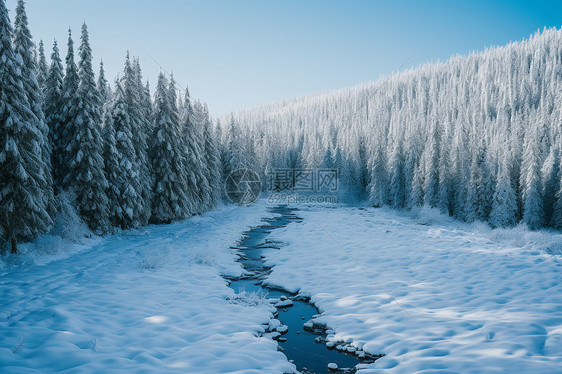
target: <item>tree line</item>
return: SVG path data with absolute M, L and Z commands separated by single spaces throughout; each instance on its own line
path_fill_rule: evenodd
M 105 77 L 102 63 L 96 80 L 92 64 L 92 53 L 86 23 L 82 25 L 77 59 L 74 50 L 74 43 L 70 29 L 64 66 L 55 40 L 48 63 L 42 40 L 37 51 L 30 32 L 23 0 L 18 0 L 13 27 L 4 0 L 0 0 L 0 238 L 6 243 L 10 243 L 12 252 L 17 252 L 17 242 L 31 240 L 51 229 L 62 199 L 71 196 L 74 207 L 92 232 L 102 235 L 118 229 L 136 228 L 151 223 L 167 223 L 199 214 L 217 205 L 221 198 L 222 171 L 220 145 L 216 140 L 212 122 L 206 104 L 192 100 L 188 90 L 179 96 L 175 80 L 160 73 L 152 100 L 148 82 L 144 85 L 139 59 L 126 56 L 123 74 L 111 87 Z
M 536 33 L 527 40 L 451 58 L 445 62 L 426 64 L 374 82 L 339 91 L 307 96 L 238 112 L 221 120 L 229 134 L 236 131 L 239 135 L 231 137 L 245 152 L 241 164 L 248 164 L 265 173 L 273 168 L 338 167 L 348 197 L 366 199 L 375 207 L 387 206 L 403 209 L 426 205 L 465 221 L 486 221 L 494 227 L 509 227 L 521 222 L 533 229 L 544 227 L 562 228 L 562 30 L 552 28 Z

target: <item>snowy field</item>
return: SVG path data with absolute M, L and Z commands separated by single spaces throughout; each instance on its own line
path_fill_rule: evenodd
M 390 210 L 332 207 L 303 207 L 297 214 L 305 220 L 273 232 L 271 239 L 290 243 L 280 251 L 269 250 L 266 254 L 269 264 L 275 267 L 269 279 L 271 284 L 312 296 L 312 300 L 324 314 L 320 319 L 335 331 L 334 341 L 353 339 L 354 344 L 373 354 L 383 353 L 387 355 L 359 373 L 391 372 L 396 373 L 560 373 L 562 369 L 562 256 L 548 254 L 562 250 L 562 235 L 544 232 L 531 232 L 521 227 L 509 230 L 493 230 L 481 224 L 463 224 L 441 216 L 431 211 L 421 210 L 414 219 Z
M 4 264 L 0 269 L 0 373 L 37 373 L 60 371 L 86 373 L 132 372 L 141 373 L 274 373 L 291 372 L 294 368 L 277 349 L 277 343 L 271 339 L 256 337 L 271 317 L 272 308 L 264 304 L 247 303 L 243 298 L 233 299 L 234 293 L 219 274 L 239 275 L 242 270 L 229 249 L 248 227 L 258 225 L 261 217 L 268 216 L 263 203 L 249 208 L 227 207 L 184 222 L 161 226 L 152 226 L 101 239 L 89 239 L 80 244 L 65 243 L 55 238 L 43 237 L 34 245 L 22 246 L 22 250 L 33 251 L 36 246 L 67 247 L 57 254 L 37 256 L 29 254 L 9 259 L 10 265 Z
M 557 373 L 562 365 L 562 296 L 560 254 L 562 235 L 545 232 L 531 232 L 521 227 L 509 230 L 492 230 L 485 225 L 460 223 L 427 210 L 420 210 L 414 217 L 384 209 L 363 209 L 340 206 L 298 206 L 304 221 L 274 231 L 268 239 L 289 243 L 280 250 L 265 249 L 267 263 L 275 266 L 268 283 L 309 295 L 323 313 L 320 319 L 336 332 L 329 338 L 335 342 L 354 340 L 352 344 L 374 354 L 385 353 L 385 357 L 359 371 L 363 373 L 389 372 L 396 373 L 430 372 L 435 373 Z M 260 225 L 260 218 L 271 216 L 264 201 L 247 208 L 227 207 L 184 222 L 129 231 L 122 234 L 72 243 L 44 235 L 37 243 L 21 247 L 25 254 L 7 259 L 0 268 L 0 373 L 30 373 L 60 371 L 83 373 L 115 372 L 158 373 L 289 373 L 295 368 L 277 348 L 277 342 L 259 335 L 272 316 L 273 308 L 253 295 L 237 297 L 220 274 L 239 275 L 241 268 L 230 248 L 248 227 Z M 52 254 L 33 255 L 39 248 Z

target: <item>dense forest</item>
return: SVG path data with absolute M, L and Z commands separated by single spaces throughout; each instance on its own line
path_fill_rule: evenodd
M 546 29 L 526 40 L 468 55 L 452 57 L 448 61 L 428 64 L 389 76 L 378 81 L 339 91 L 303 97 L 235 113 L 221 120 L 223 141 L 232 149 L 245 149 L 235 160 L 239 166 L 253 167 L 265 174 L 276 168 L 302 168 L 335 167 L 340 170 L 340 179 L 348 198 L 366 199 L 375 207 L 387 206 L 406 209 L 426 205 L 465 221 L 487 221 L 494 227 L 507 227 L 522 222 L 534 229 L 550 226 L 562 230 L 562 30 Z
M 135 228 L 151 223 L 168 223 L 198 214 L 214 207 L 220 200 L 221 176 L 220 153 L 213 132 L 213 125 L 205 104 L 191 99 L 188 91 L 180 95 L 173 78 L 160 74 L 153 99 L 147 81 L 144 85 L 138 58 L 131 58 L 127 51 L 123 73 L 110 88 L 101 63 L 97 80 L 92 67 L 92 53 L 86 23 L 82 26 L 77 59 L 74 53 L 74 44 L 70 29 L 64 67 L 56 40 L 48 63 L 42 40 L 37 48 L 32 40 L 23 0 L 18 0 L 13 27 L 4 0 L 0 1 L 0 242 L 10 243 L 12 252 L 17 252 L 17 242 L 31 240 L 50 230 L 56 217 L 70 205 L 93 233 L 104 234 L 120 229 Z

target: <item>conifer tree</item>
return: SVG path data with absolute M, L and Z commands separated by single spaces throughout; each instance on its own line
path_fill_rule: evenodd
M 121 206 L 121 200 L 120 185 L 122 180 L 117 151 L 116 147 L 115 130 L 112 120 L 111 109 L 108 105 L 104 113 L 102 134 L 104 141 L 104 149 L 103 153 L 104 163 L 104 170 L 107 183 L 106 193 L 108 201 L 108 218 L 112 227 L 116 228 L 121 226 L 123 214 L 123 210 Z
M 208 176 L 208 180 L 210 187 L 210 198 L 207 209 L 209 209 L 218 205 L 221 199 L 222 189 L 223 184 L 222 181 L 220 157 L 219 151 L 216 142 L 216 138 L 213 137 L 213 131 L 212 124 L 207 111 L 206 110 L 205 123 L 204 121 L 203 133 L 205 157 L 205 163 L 209 172 Z
M 28 24 L 24 0 L 18 0 L 16 12 L 14 35 L 14 52 L 21 57 L 22 66 L 21 75 L 28 103 L 33 113 L 33 117 L 28 119 L 30 123 L 33 122 L 41 132 L 42 138 L 40 142 L 41 150 L 41 158 L 45 165 L 45 184 L 42 188 L 45 207 L 52 217 L 55 212 L 55 205 L 53 189 L 53 182 L 51 164 L 51 154 L 52 150 L 48 139 L 49 135 L 49 129 L 46 124 L 43 109 L 43 96 L 42 91 L 37 81 L 36 72 L 36 62 L 34 56 L 35 46 L 29 29 Z
M 12 28 L 4 0 L 0 0 L 0 71 L 0 195 L 2 199 L 0 206 L 0 234 L 3 239 L 10 242 L 12 252 L 17 252 L 17 241 L 33 239 L 39 234 L 47 231 L 52 223 L 48 210 L 46 192 L 48 182 L 47 177 L 50 171 L 43 158 L 45 138 L 44 130 L 34 111 L 39 103 L 29 103 L 26 86 L 30 84 L 30 80 L 35 81 L 35 76 L 26 76 L 26 67 L 22 66 L 24 59 L 31 55 L 31 50 L 25 48 L 25 40 L 19 40 L 14 51 L 12 44 Z M 22 21 L 20 17 L 19 33 L 22 33 Z
M 53 46 L 53 51 L 51 55 L 51 64 L 45 85 L 45 89 L 44 94 L 45 98 L 43 106 L 47 125 L 49 130 L 49 140 L 51 151 L 51 160 L 55 190 L 62 185 L 63 173 L 63 122 L 63 68 L 56 40 Z
M 489 220 L 490 224 L 494 227 L 507 227 L 516 224 L 517 202 L 516 195 L 512 185 L 507 155 L 504 155 L 499 169 L 497 181 L 492 200 L 492 208 Z
M 89 42 L 89 37 L 86 24 L 83 24 L 79 51 L 80 57 L 78 70 L 79 84 L 75 95 L 71 95 L 66 86 L 65 91 L 67 101 L 65 109 L 68 113 L 64 131 L 66 159 L 69 170 L 63 181 L 66 187 L 76 191 L 77 207 L 82 218 L 91 230 L 97 233 L 102 234 L 110 230 L 106 192 L 107 186 L 107 181 L 103 172 L 104 164 L 102 155 L 103 149 L 103 140 L 100 133 L 101 127 L 101 110 L 92 65 L 92 54 Z M 67 74 L 73 62 L 73 55 L 67 61 Z M 70 41 L 69 47 L 73 45 Z
M 143 204 L 140 193 L 139 170 L 138 162 L 133 141 L 132 126 L 132 122 L 129 116 L 129 112 L 124 90 L 120 83 L 116 81 L 114 98 L 111 108 L 111 117 L 109 125 L 112 126 L 115 134 L 115 153 L 117 160 L 118 171 L 114 171 L 119 174 L 117 181 L 112 181 L 119 191 L 119 204 L 121 207 L 121 216 L 117 218 L 118 227 L 124 229 L 138 227 L 142 224 L 139 220 L 142 214 Z M 109 169 L 109 173 L 114 172 Z
M 167 79 L 160 73 L 154 99 L 154 113 L 153 134 L 151 138 L 150 157 L 152 166 L 154 183 L 151 221 L 155 223 L 168 223 L 186 217 L 186 213 L 184 205 L 185 196 L 181 174 L 182 162 L 178 144 L 179 136 L 177 117 L 177 111 L 171 97 Z
M 529 127 L 526 133 L 523 157 L 521 169 L 521 187 L 523 207 L 523 221 L 530 229 L 537 229 L 543 226 L 544 222 L 544 212 L 542 190 L 540 175 L 541 155 L 539 137 L 536 124 Z
M 209 182 L 207 178 L 209 174 L 208 165 L 204 162 L 204 158 L 201 147 L 201 138 L 199 134 L 200 130 L 204 124 L 205 119 L 202 105 L 198 102 L 192 107 L 188 90 L 186 89 L 180 115 L 182 138 L 184 153 L 185 170 L 187 186 L 186 185 L 188 199 L 192 202 L 194 213 L 201 213 L 206 210 L 211 198 Z
M 39 45 L 38 52 L 39 52 L 37 64 L 37 80 L 42 93 L 46 92 L 45 91 L 45 84 L 47 79 L 48 73 L 49 68 L 47 63 L 45 53 L 43 40 L 40 40 Z

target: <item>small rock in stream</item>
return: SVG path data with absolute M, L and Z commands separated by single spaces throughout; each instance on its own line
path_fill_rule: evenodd
M 293 306 L 293 302 L 291 300 L 287 299 L 285 300 L 283 300 L 276 303 L 275 306 L 277 308 L 284 308 L 288 307 Z
M 338 365 L 335 363 L 329 363 L 328 365 L 328 369 L 332 371 L 334 371 L 338 369 Z

